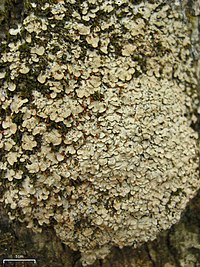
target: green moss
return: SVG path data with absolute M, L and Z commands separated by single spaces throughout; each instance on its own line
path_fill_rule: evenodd
M 17 171 L 20 170 L 24 173 L 27 173 L 27 170 L 24 164 L 24 163 L 18 161 L 14 163 L 13 166 L 13 170 Z
M 0 108 L 0 115 L 1 121 L 4 121 L 6 118 L 6 114 L 5 110 L 1 107 Z M 0 129 L 3 130 L 2 126 L 0 124 Z
M 87 55 L 87 50 L 88 52 L 87 48 L 83 47 L 81 47 L 81 52 L 79 58 L 80 60 L 85 59 L 85 58 Z
M 13 124 L 14 123 L 18 125 L 18 126 L 22 124 L 23 120 L 23 113 L 21 112 L 17 112 L 19 113 L 14 113 L 12 117 Z
M 41 1 L 34 0 L 36 1 L 32 1 L 36 3 L 39 9 L 47 3 L 51 5 L 56 4 L 59 2 L 56 0 L 39 0 Z
M 20 22 L 23 15 L 24 4 L 24 0 L 5 0 L 5 5 L 4 3 L 5 8 L 5 12 L 4 15 L 5 19 L 5 23 L 10 26 L 14 27 L 16 26 L 16 22 L 18 21 Z
M 31 44 L 29 44 L 25 42 L 25 43 L 20 46 L 18 50 L 22 53 L 21 54 L 27 53 L 25 54 L 30 53 L 31 46 L 29 45 Z
M 0 24 L 4 21 L 4 17 L 5 11 L 0 10 Z
M 13 9 L 13 7 L 14 1 L 12 0 L 6 0 L 4 3 L 4 10 L 2 10 L 2 16 L 4 16 L 4 21 L 5 19 L 6 23 L 9 23 L 10 18 L 9 17 L 9 11 Z
M 52 50 L 50 51 L 55 54 L 59 51 L 60 51 L 61 47 L 60 49 L 60 46 L 55 46 L 57 45 L 53 46 Z
M 31 180 L 37 180 L 37 175 L 34 173 L 29 173 L 28 176 Z
M 70 20 L 71 16 L 72 18 L 73 9 L 72 5 L 69 3 L 67 3 L 66 6 L 65 18 L 63 19 L 66 21 Z
M 17 88 L 16 92 L 19 92 L 21 97 L 24 98 L 28 98 L 30 101 L 32 98 L 32 90 L 34 90 L 35 89 L 33 81 L 31 81 L 31 77 L 29 80 L 28 75 L 25 79 L 24 81 L 22 77 L 21 80 L 17 85 Z
M 6 70 L 6 73 L 4 79 L 7 83 L 11 82 L 11 79 L 10 70 Z M 6 63 L 6 65 L 9 65 L 11 63 Z M 4 66 L 5 66 L 5 65 L 4 64 Z
M 16 133 L 12 135 L 12 138 L 17 145 L 20 146 L 21 146 L 22 142 L 22 133 L 18 128 L 16 132 Z
M 130 0 L 130 3 L 134 5 L 138 5 L 143 1 L 141 0 Z
M 46 95 L 48 99 L 49 98 L 51 97 L 49 96 L 51 92 L 50 88 L 48 87 L 50 86 L 44 85 L 39 85 L 41 86 L 36 88 L 39 89 L 39 90 L 45 97 Z
M 115 49 L 115 56 L 118 57 L 116 56 L 121 56 L 122 44 L 122 37 L 121 35 L 113 34 L 110 39 L 110 43 Z
M 37 143 L 36 147 L 33 148 L 31 152 L 30 150 L 31 154 L 34 154 L 38 152 L 39 151 L 41 151 L 42 141 L 42 135 L 38 134 L 34 136 L 34 138 Z
M 6 151 L 2 149 L 0 149 L 0 155 L 1 161 L 4 161 L 6 155 Z M 0 174 L 1 172 L 2 171 L 4 171 L 0 169 Z

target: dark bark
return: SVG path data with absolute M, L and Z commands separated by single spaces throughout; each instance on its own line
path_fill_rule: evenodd
M 147 243 L 137 249 L 130 247 L 126 247 L 122 249 L 117 248 L 113 248 L 110 254 L 105 260 L 101 260 L 92 265 L 92 267 L 132 267 L 196 267 L 200 266 L 200 191 L 195 198 L 189 203 L 180 221 L 170 229 L 161 233 L 156 240 Z M 56 236 L 53 230 L 49 228 L 45 229 L 42 233 L 35 233 L 25 227 L 25 225 L 15 222 L 10 222 L 4 210 L 1 206 L 0 215 L 0 256 L 2 261 L 5 258 L 14 258 L 18 257 L 31 258 L 37 258 L 38 266 L 43 267 L 49 266 L 54 267 L 81 267 L 80 258 L 80 253 L 72 251 L 64 245 L 61 242 Z M 15 266 L 34 266 L 30 264 L 23 265 L 21 263 Z

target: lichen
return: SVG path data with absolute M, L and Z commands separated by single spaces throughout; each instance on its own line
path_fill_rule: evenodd
M 81 252 L 83 265 L 91 264 L 98 258 L 103 259 L 114 245 L 120 247 L 131 245 L 138 246 L 146 241 L 154 239 L 161 230 L 166 229 L 178 221 L 189 199 L 194 196 L 200 184 L 198 173 L 197 148 L 197 133 L 191 128 L 191 121 L 195 120 L 193 109 L 198 105 L 196 89 L 197 83 L 195 66 L 191 51 L 190 33 L 178 6 L 160 1 L 92 1 L 32 1 L 25 2 L 26 15 L 16 27 L 10 26 L 8 39 L 2 45 L 0 62 L 2 66 L 0 76 L 1 130 L 0 141 L 2 151 L 0 164 L 3 189 L 2 200 L 9 211 L 10 218 L 25 222 L 29 228 L 40 231 L 47 225 L 53 227 L 62 241 L 73 249 Z

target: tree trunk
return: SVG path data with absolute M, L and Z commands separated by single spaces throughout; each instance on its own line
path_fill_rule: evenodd
M 170 229 L 159 234 L 156 240 L 147 243 L 136 249 L 130 247 L 126 247 L 122 249 L 117 248 L 113 248 L 110 254 L 106 259 L 95 262 L 92 267 L 176 267 L 200 267 L 200 190 L 194 199 L 190 201 L 180 221 Z M 44 229 L 42 233 L 35 233 L 21 223 L 9 221 L 6 210 L 1 204 L 0 209 L 0 254 L 1 260 L 8 258 L 34 258 L 38 261 L 38 266 L 43 267 L 47 266 L 56 267 L 81 267 L 80 257 L 80 253 L 71 250 L 63 244 L 56 236 L 55 232 L 50 228 Z M 0 36 L 1 40 L 6 39 L 8 28 L 17 22 L 20 21 L 26 11 L 26 0 L 1 0 L 0 7 L 0 26 L 1 24 Z M 193 52 L 196 63 L 197 73 L 200 74 L 199 53 L 200 49 L 198 28 L 199 26 L 200 5 L 198 0 L 180 0 L 185 17 L 191 28 L 191 37 L 193 45 Z M 29 263 L 16 263 L 16 266 L 34 266 Z M 194 126 L 197 131 L 200 129 L 199 120 Z M 10 264 L 9 266 L 15 266 Z
M 104 260 L 100 260 L 91 266 L 94 267 L 151 267 L 196 267 L 200 266 L 200 244 L 199 240 L 200 232 L 200 191 L 195 198 L 189 203 L 180 221 L 170 229 L 159 234 L 159 236 L 154 241 L 148 242 L 139 248 L 135 249 L 131 247 L 126 247 L 122 249 L 117 248 L 113 248 L 109 256 Z M 0 213 L 0 256 L 2 261 L 5 258 L 15 258 L 19 257 L 30 258 L 34 258 L 38 261 L 38 266 L 43 267 L 51 266 L 52 267 L 81 267 L 80 258 L 80 254 L 71 250 L 61 243 L 52 229 L 46 229 L 41 233 L 35 233 L 28 229 L 22 224 L 16 222 L 14 223 L 10 222 L 3 208 L 1 206 Z M 19 263 L 17 266 L 34 266 L 31 265 Z

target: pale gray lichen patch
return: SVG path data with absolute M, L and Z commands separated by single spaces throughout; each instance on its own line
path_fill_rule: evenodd
M 171 5 L 158 1 L 154 3 L 141 1 L 137 4 L 133 1 L 72 1 L 30 2 L 27 15 L 17 29 L 10 29 L 10 40 L 4 43 L 6 50 L 1 53 L 1 63 L 3 67 L 0 74 L 1 87 L 0 91 L 1 111 L 2 116 L 0 140 L 2 155 L 0 165 L 4 174 L 2 178 L 3 190 L 2 200 L 9 210 L 10 218 L 25 222 L 28 227 L 41 231 L 45 225 L 52 225 L 60 239 L 71 248 L 81 252 L 83 265 L 91 264 L 98 258 L 105 258 L 112 246 L 139 245 L 148 240 L 154 239 L 159 232 L 177 222 L 187 203 L 199 187 L 196 134 L 190 126 L 191 120 L 189 114 L 197 103 L 195 90 L 197 83 L 191 54 L 189 32 L 178 10 Z

